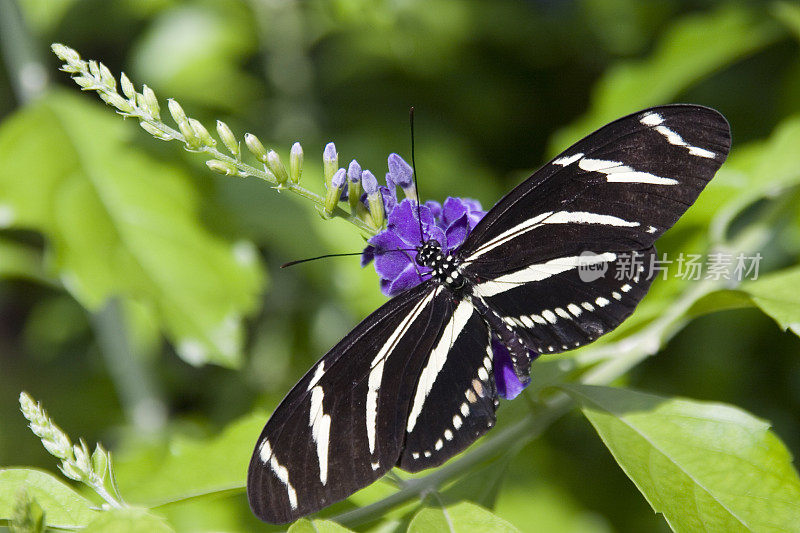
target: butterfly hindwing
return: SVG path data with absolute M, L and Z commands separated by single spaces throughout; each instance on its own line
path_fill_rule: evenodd
M 397 463 L 404 441 L 408 408 L 421 369 L 437 338 L 428 331 L 438 331 L 448 319 L 449 297 L 434 283 L 425 283 L 397 296 L 364 320 L 313 367 L 283 400 L 267 423 L 256 445 L 248 472 L 248 495 L 251 507 L 261 519 L 274 523 L 288 522 L 345 498 L 380 477 Z
M 468 299 L 452 302 L 454 310 L 450 319 L 445 325 L 419 376 L 406 427 L 407 433 L 404 449 L 398 465 L 405 470 L 413 472 L 439 465 L 471 444 L 494 425 L 497 399 L 489 341 L 489 330 L 485 321 Z
M 593 270 L 579 266 L 575 268 L 569 260 L 553 263 L 548 267 L 542 267 L 538 274 L 544 280 L 537 282 L 526 282 L 503 281 L 505 277 L 514 278 L 514 273 L 499 276 L 493 280 L 474 284 L 475 297 L 479 298 L 525 341 L 526 346 L 536 354 L 558 353 L 587 344 L 615 328 L 630 315 L 646 293 L 652 280 L 651 267 L 655 258 L 655 251 L 652 247 L 647 250 L 623 253 L 599 252 L 578 257 L 576 261 L 598 258 L 596 263 L 602 270 Z M 537 272 L 535 263 L 527 269 Z

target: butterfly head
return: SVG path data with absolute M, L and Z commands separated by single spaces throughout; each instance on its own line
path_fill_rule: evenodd
M 434 239 L 429 239 L 417 248 L 417 252 L 416 261 L 418 265 L 433 268 L 436 264 L 442 260 L 442 248 L 440 243 Z

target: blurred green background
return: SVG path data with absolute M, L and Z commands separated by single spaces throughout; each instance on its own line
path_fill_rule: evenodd
M 129 480 L 147 474 L 140 467 L 171 439 L 213 437 L 235 420 L 254 412 L 259 424 L 308 367 L 382 300 L 373 270 L 360 270 L 356 258 L 333 259 L 281 270 L 282 262 L 322 254 L 360 250 L 364 240 L 342 221 L 322 221 L 309 203 L 276 192 L 257 179 L 233 179 L 210 173 L 201 158 L 152 137 L 73 84 L 49 51 L 50 42 L 61 42 L 154 89 L 163 104 L 170 96 L 211 129 L 216 119 L 224 119 L 239 136 L 251 131 L 286 157 L 294 140 L 306 149 L 305 185 L 320 192 L 321 151 L 327 141 L 335 141 L 342 166 L 354 158 L 381 178 L 389 152 L 409 156 L 408 108 L 416 106 L 417 168 L 423 197 L 442 200 L 448 195 L 478 198 L 485 208 L 559 150 L 605 122 L 650 105 L 685 101 L 715 107 L 731 121 L 735 147 L 758 146 L 787 118 L 800 112 L 800 8 L 790 2 L 581 0 L 570 1 L 354 0 L 197 0 L 0 0 L 0 140 L 0 195 L 26 193 L 28 212 L 0 213 L 0 263 L 0 464 L 55 467 L 17 411 L 18 392 L 28 390 L 70 435 L 110 446 Z M 636 369 L 626 382 L 650 392 L 733 403 L 771 422 L 795 457 L 800 451 L 800 341 L 756 309 L 722 311 L 692 320 L 658 355 Z M 497 496 L 496 513 L 524 531 L 668 531 L 665 521 L 653 512 L 584 420 L 572 413 L 507 461 L 508 469 Z M 162 509 L 180 530 L 229 530 L 262 527 L 250 514 L 242 490 L 234 490 Z M 800 247 L 797 209 L 762 252 L 766 270 L 796 264 Z M 709 199 L 692 219 L 662 238 L 660 249 L 693 253 L 718 206 Z M 135 220 L 153 204 L 173 233 L 149 252 Z M 198 342 L 189 333 L 210 326 L 222 328 Z M 719 175 L 723 187 L 734 187 L 736 172 Z M 166 278 L 146 267 L 171 262 Z M 183 235 L 193 244 L 175 248 L 169 239 Z M 513 418 L 515 406 L 504 404 L 499 418 Z M 237 263 L 221 252 L 232 249 Z

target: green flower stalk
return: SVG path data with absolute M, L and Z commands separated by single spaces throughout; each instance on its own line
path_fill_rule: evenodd
M 113 508 L 121 508 L 128 507 L 119 494 L 114 475 L 111 454 L 98 443 L 91 454 L 87 445 L 82 439 L 78 444 L 73 444 L 68 436 L 49 417 L 44 409 L 25 392 L 21 392 L 19 399 L 21 412 L 29 422 L 29 426 L 33 433 L 40 438 L 43 445 L 50 454 L 61 460 L 59 468 L 65 476 L 88 485 Z
M 55 43 L 51 47 L 53 51 L 64 63 L 60 69 L 68 73 L 83 90 L 96 92 L 101 99 L 124 116 L 136 119 L 144 130 L 159 140 L 181 142 L 188 151 L 205 154 L 207 166 L 213 171 L 226 175 L 241 177 L 256 177 L 311 201 L 323 212 L 329 212 L 328 216 L 342 218 L 354 225 L 366 236 L 373 236 L 378 230 L 353 211 L 345 209 L 336 202 L 332 209 L 326 209 L 327 201 L 326 197 L 299 186 L 303 162 L 303 151 L 298 142 L 293 145 L 290 154 L 288 171 L 275 152 L 267 149 L 255 135 L 249 134 L 244 136 L 245 145 L 261 164 L 260 168 L 243 161 L 239 143 L 229 127 L 221 122 L 217 122 L 216 133 L 228 153 L 217 148 L 218 142 L 201 122 L 189 116 L 176 100 L 169 99 L 167 103 L 170 117 L 174 120 L 176 127 L 171 126 L 162 121 L 159 103 L 154 91 L 145 85 L 138 93 L 133 83 L 123 72 L 120 76 L 119 87 L 110 70 L 101 63 L 83 60 L 76 51 L 62 44 Z M 324 183 L 329 184 L 338 167 L 338 155 L 334 146 L 331 142 L 325 149 L 323 157 L 323 167 Z

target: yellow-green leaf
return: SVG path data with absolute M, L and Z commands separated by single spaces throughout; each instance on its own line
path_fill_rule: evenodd
M 568 385 L 564 388 L 581 404 L 583 411 L 621 467 L 657 512 L 662 513 L 674 531 L 796 531 L 800 520 L 800 479 L 792 465 L 792 458 L 780 439 L 769 428 L 769 424 L 737 408 L 721 404 L 662 397 L 623 389 L 595 386 Z

